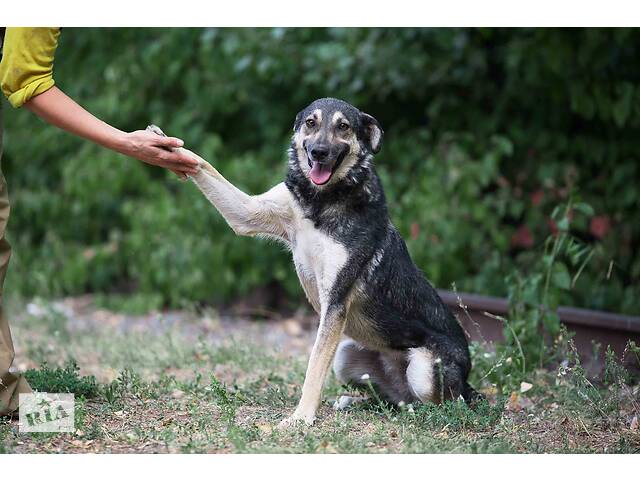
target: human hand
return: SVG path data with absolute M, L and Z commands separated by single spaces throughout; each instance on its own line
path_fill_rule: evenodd
M 169 169 L 181 178 L 185 178 L 186 174 L 191 175 L 198 173 L 198 160 L 189 155 L 184 151 L 178 148 L 183 146 L 183 141 L 177 138 L 173 137 L 160 136 L 152 132 L 143 130 L 125 133 L 121 148 L 117 149 L 122 153 L 151 165 L 154 165 Z

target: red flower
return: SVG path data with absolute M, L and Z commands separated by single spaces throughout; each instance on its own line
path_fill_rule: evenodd
M 411 238 L 415 240 L 418 236 L 420 232 L 420 227 L 418 223 L 417 222 L 413 222 L 410 227 L 410 234 Z
M 511 247 L 521 247 L 527 249 L 532 248 L 534 243 L 533 235 L 527 226 L 525 225 L 519 227 L 513 235 L 511 239 Z
M 591 234 L 598 239 L 602 239 L 609 232 L 611 228 L 611 224 L 609 216 L 605 215 L 596 216 L 591 219 L 589 229 Z
M 544 197 L 544 191 L 540 189 L 530 194 L 531 201 L 534 206 L 538 206 L 542 201 Z

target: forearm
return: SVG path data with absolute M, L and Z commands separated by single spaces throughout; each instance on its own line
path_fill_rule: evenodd
M 150 164 L 170 169 L 181 177 L 185 174 L 195 174 L 197 170 L 197 161 L 188 155 L 172 150 L 183 145 L 182 140 L 172 137 L 160 137 L 150 132 L 140 131 L 127 133 L 115 128 L 94 116 L 79 105 L 55 86 L 31 99 L 23 105 L 48 123 L 67 131 L 73 134 L 123 154 Z
M 126 139 L 126 133 L 111 126 L 94 116 L 79 105 L 58 88 L 54 86 L 45 92 L 30 99 L 24 106 L 48 123 L 58 127 L 64 130 L 110 149 L 125 153 Z

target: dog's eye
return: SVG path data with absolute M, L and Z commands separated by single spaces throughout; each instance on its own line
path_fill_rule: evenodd
M 307 119 L 306 122 L 306 126 L 310 128 L 313 128 L 316 124 L 315 120 L 311 119 Z
M 349 128 L 349 124 L 343 122 L 338 125 L 338 129 L 341 131 L 347 131 Z

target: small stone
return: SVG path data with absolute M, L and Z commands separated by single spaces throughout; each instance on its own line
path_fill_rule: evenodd
M 283 322 L 283 327 L 286 333 L 291 336 L 297 337 L 302 335 L 303 329 L 301 325 L 297 320 L 293 319 L 289 319 Z
M 184 397 L 184 392 L 178 389 L 176 389 L 171 393 L 171 397 L 175 399 L 179 399 L 183 397 Z

